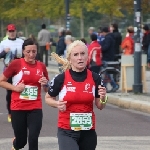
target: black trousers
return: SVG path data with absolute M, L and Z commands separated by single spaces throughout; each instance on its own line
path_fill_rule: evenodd
M 29 150 L 38 150 L 38 139 L 40 132 L 40 131 L 42 127 L 42 120 L 43 116 L 41 108 L 36 110 L 13 110 L 11 111 L 12 119 L 12 126 L 14 131 L 15 139 L 13 143 L 13 145 L 16 150 L 24 148 L 24 147 L 27 143 L 27 134 L 28 136 Z M 28 133 L 29 131 L 29 135 Z
M 77 131 L 69 130 L 58 128 L 58 132 L 57 134 L 58 138 L 59 150 L 94 150 L 96 149 L 97 141 L 97 136 L 95 130 L 87 130 Z
M 41 62 L 43 62 L 43 56 L 45 53 L 45 65 L 48 66 L 48 50 L 46 50 L 46 46 L 40 46 L 40 54 Z
M 6 90 L 6 105 L 8 112 L 8 114 L 11 114 L 11 108 L 10 110 L 11 101 L 11 97 L 12 91 L 10 90 Z
M 11 114 L 10 106 L 11 104 L 11 97 L 12 91 L 10 90 L 6 90 L 6 105 L 8 112 L 8 114 Z M 12 78 L 10 78 L 6 81 L 12 84 Z

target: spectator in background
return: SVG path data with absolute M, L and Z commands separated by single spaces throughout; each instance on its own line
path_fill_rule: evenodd
M 70 30 L 66 30 L 65 35 L 72 35 L 72 32 Z
M 51 44 L 49 45 L 56 46 L 56 53 L 60 56 L 64 56 L 64 52 L 66 48 L 65 39 L 65 34 L 66 32 L 64 28 L 62 27 L 58 29 L 58 34 L 59 38 L 57 43 L 53 42 L 49 43 Z M 63 65 L 59 64 L 58 63 L 59 69 L 60 74 L 62 71 L 62 69 L 60 67 Z
M 127 29 L 127 31 L 128 37 L 124 37 L 126 38 L 122 41 L 121 47 L 123 51 L 124 55 L 130 55 L 134 53 L 134 28 L 131 26 L 130 25 Z
M 90 27 L 88 30 L 89 35 L 95 34 L 97 36 L 97 40 L 101 46 L 101 42 L 104 40 L 104 37 L 101 33 L 101 27 L 98 28 L 98 32 L 96 32 L 94 27 Z
M 41 28 L 42 28 L 38 34 L 38 42 L 40 50 L 41 61 L 43 62 L 43 56 L 45 52 L 45 65 L 48 66 L 48 50 L 46 50 L 46 44 L 49 43 L 50 43 L 51 37 L 50 32 L 46 29 L 46 25 L 44 24 L 42 24 Z
M 148 48 L 150 43 L 150 33 L 149 26 L 147 25 L 143 25 L 142 30 L 143 34 L 144 34 L 142 42 L 142 48 L 145 54 L 149 53 L 148 52 Z
M 24 35 L 22 31 L 19 31 L 17 35 L 18 37 L 19 38 L 23 40 L 26 40 L 26 36 L 25 38 Z
M 148 25 L 143 25 L 143 29 L 142 27 L 143 31 L 142 29 L 144 35 L 143 38 L 142 44 L 142 48 L 145 54 L 147 54 L 147 61 L 149 69 L 150 67 L 150 30 Z
M 114 61 L 114 57 L 115 51 L 114 50 L 115 40 L 113 34 L 110 33 L 108 27 L 104 27 L 103 29 L 102 27 L 102 35 L 106 38 L 102 41 L 101 45 L 102 49 L 102 55 L 103 57 L 102 56 L 103 61 Z
M 93 34 L 90 36 L 92 42 L 90 44 L 88 47 L 88 66 L 90 70 L 98 74 L 99 74 L 102 63 L 102 54 L 101 47 L 97 40 L 97 35 Z
M 88 32 L 89 35 L 94 34 L 98 35 L 97 34 L 95 31 L 95 28 L 93 27 L 89 27 Z
M 101 46 L 102 48 L 102 53 L 103 67 L 106 68 L 107 66 L 107 62 L 110 61 L 114 61 L 114 59 L 115 49 L 114 51 L 115 40 L 112 33 L 110 33 L 108 27 L 104 27 L 103 29 L 102 27 L 102 34 L 105 38 L 102 42 Z M 114 80 L 113 76 L 109 74 L 106 73 L 107 78 L 111 79 L 110 80 L 110 83 L 112 87 L 113 88 L 109 91 L 107 89 L 107 92 L 116 92 L 119 88 L 119 85 L 117 84 L 116 83 Z M 104 83 L 106 87 L 107 82 L 104 82 Z
M 85 39 L 83 38 L 79 39 L 84 43 L 85 43 L 85 44 L 88 48 L 89 45 Z
M 110 31 L 113 35 L 115 40 L 115 43 L 114 48 L 116 56 L 118 54 L 120 54 L 120 46 L 122 41 L 122 37 L 118 29 L 118 25 L 115 23 L 113 24 L 111 24 L 110 27 Z
M 71 35 L 67 35 L 66 34 L 65 39 L 66 48 L 64 52 L 64 56 L 66 59 L 66 50 L 69 45 L 75 40 L 74 37 L 71 36 Z
M 98 42 L 101 46 L 101 42 L 106 38 L 102 35 L 102 30 L 101 32 L 102 28 L 100 27 L 98 28 L 97 39 Z
M 65 29 L 62 27 L 58 29 L 58 34 L 59 38 L 57 43 L 53 42 L 51 44 L 52 46 L 56 46 L 56 52 L 59 56 L 63 56 L 64 54 L 64 50 L 66 49 L 65 38 Z

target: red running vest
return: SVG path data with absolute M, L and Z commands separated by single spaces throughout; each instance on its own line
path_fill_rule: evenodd
M 93 79 L 92 72 L 89 70 L 87 70 L 87 78 L 82 82 L 77 82 L 73 80 L 70 74 L 69 70 L 65 72 L 65 78 L 63 86 L 59 94 L 59 100 L 62 100 L 67 101 L 66 107 L 66 111 L 65 112 L 61 112 L 59 111 L 58 123 L 58 127 L 65 129 L 71 129 L 70 126 L 70 113 L 92 113 L 92 119 L 93 125 L 92 129 L 95 129 L 95 115 L 93 111 L 93 102 L 95 99 L 95 83 Z
M 22 57 L 21 59 L 21 67 L 19 73 L 14 76 L 12 80 L 14 85 L 16 85 L 23 81 L 25 85 L 34 86 L 38 88 L 37 93 L 37 99 L 35 100 L 30 100 L 20 99 L 20 93 L 18 92 L 13 91 L 11 97 L 11 110 L 29 110 L 38 109 L 42 109 L 41 91 L 41 84 L 38 82 L 39 80 L 43 75 L 43 71 L 41 63 L 42 62 L 36 61 L 36 65 L 34 65 L 34 66 L 27 63 L 25 61 Z M 32 93 L 35 91 L 31 91 Z

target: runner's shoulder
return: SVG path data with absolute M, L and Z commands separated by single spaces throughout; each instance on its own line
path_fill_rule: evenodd
M 36 60 L 38 64 L 39 64 L 43 67 L 41 68 L 46 68 L 46 66 L 43 62 Z
M 9 64 L 12 65 L 20 66 L 21 62 L 21 59 L 16 59 L 12 60 L 13 61 Z
M 4 45 L 9 43 L 13 41 L 12 40 L 6 39 L 4 40 L 2 40 L 0 44 Z M 13 40 L 18 43 L 22 43 L 22 45 L 24 41 L 22 39 L 16 38 L 16 40 Z
M 55 75 L 55 77 L 52 77 L 54 78 L 50 81 L 52 82 L 56 85 L 54 86 L 58 85 L 56 86 L 62 87 L 63 84 L 65 79 L 65 73 L 63 71 L 63 73 Z
M 16 38 L 16 41 L 24 43 L 24 40 L 20 39 L 21 38 Z
M 63 81 L 64 82 L 65 77 L 65 73 L 63 73 L 65 72 L 61 73 L 55 76 L 55 79 L 58 81 Z
M 1 41 L 0 44 L 4 45 L 6 42 L 7 44 L 9 40 L 7 39 L 5 39 Z

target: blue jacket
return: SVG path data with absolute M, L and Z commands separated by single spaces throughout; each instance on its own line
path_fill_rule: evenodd
M 105 39 L 101 42 L 102 52 L 102 60 L 105 61 L 114 61 L 115 49 L 114 51 L 115 40 L 112 33 L 108 33 L 105 37 Z
M 55 46 L 56 46 L 56 52 L 59 56 L 63 56 L 64 54 L 65 48 L 66 50 L 65 37 L 63 36 L 64 35 L 60 36 L 58 42 L 56 43 L 53 42 L 52 45 Z
M 101 45 L 102 41 L 106 38 L 102 35 L 100 36 L 101 35 L 97 35 L 97 40 L 100 45 Z

